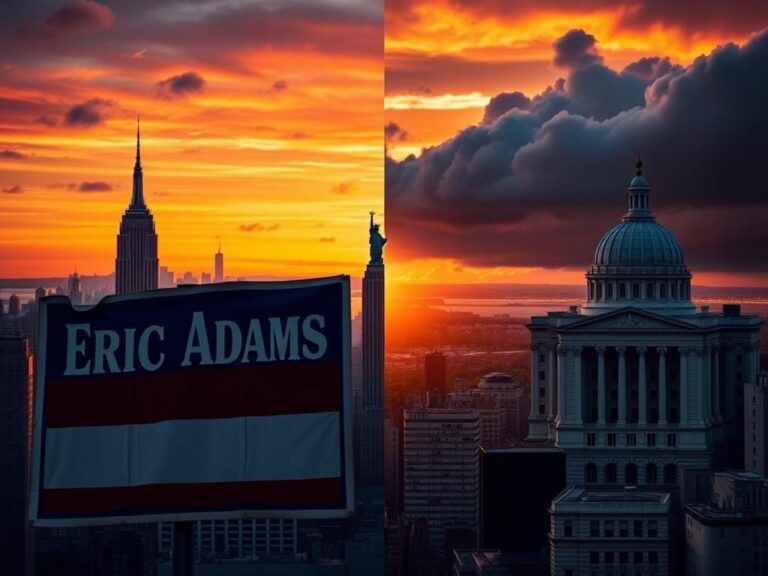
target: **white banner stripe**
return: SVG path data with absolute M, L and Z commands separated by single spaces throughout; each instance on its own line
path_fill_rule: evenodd
M 341 476 L 339 412 L 198 420 L 177 420 L 138 425 L 81 427 L 48 429 L 46 434 L 44 488 L 85 488 L 118 487 L 154 484 L 298 480 Z

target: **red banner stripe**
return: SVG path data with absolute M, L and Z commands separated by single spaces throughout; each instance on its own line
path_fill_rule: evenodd
M 60 516 L 126 516 L 145 513 L 150 510 L 154 513 L 181 513 L 185 512 L 234 509 L 247 510 L 272 510 L 287 506 L 292 508 L 345 507 L 342 479 L 337 477 L 324 479 L 223 483 L 175 484 L 159 484 L 110 488 L 66 489 L 46 489 L 41 492 L 38 517 L 49 518 Z
M 341 377 L 336 364 L 329 362 L 310 363 L 270 365 L 265 364 L 184 369 L 161 373 L 123 374 L 52 379 L 47 382 L 44 427 L 96 426 L 141 424 L 178 419 L 202 419 L 341 411 Z

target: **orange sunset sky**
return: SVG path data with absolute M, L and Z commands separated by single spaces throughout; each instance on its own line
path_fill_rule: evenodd
M 465 127 L 480 125 L 490 98 L 502 92 L 520 91 L 531 99 L 570 72 L 553 62 L 553 44 L 570 30 L 581 30 L 594 38 L 601 64 L 618 72 L 631 63 L 647 57 L 668 57 L 672 66 L 685 68 L 725 43 L 743 44 L 768 23 L 766 3 L 738 2 L 738 8 L 724 2 L 666 2 L 647 0 L 624 2 L 589 0 L 582 2 L 518 0 L 514 2 L 454 0 L 392 0 L 387 3 L 385 25 L 386 94 L 385 105 L 388 155 L 397 162 L 412 154 L 419 158 L 422 149 L 446 143 Z M 408 220 L 407 238 L 393 243 L 390 249 L 390 272 L 398 280 L 408 282 L 463 282 L 582 283 L 589 256 L 583 249 L 570 265 L 494 265 L 486 254 L 461 248 L 478 236 L 457 236 L 463 222 L 417 216 L 407 211 L 419 204 L 415 199 L 396 207 L 393 194 L 388 186 L 388 215 L 392 234 L 396 223 Z M 765 270 L 738 270 L 738 274 L 689 257 L 695 283 L 714 285 L 768 285 Z M 626 184 L 632 175 L 634 149 L 627 156 L 621 178 L 615 181 L 616 198 L 603 220 L 617 222 L 626 205 L 624 198 Z M 520 234 L 509 232 L 497 249 L 543 251 L 534 239 L 526 240 L 524 225 L 516 227 Z M 684 249 L 697 241 L 688 238 L 680 206 L 677 222 L 660 217 L 681 239 Z M 444 249 L 441 254 L 418 246 L 444 234 L 455 242 L 457 250 Z M 489 229 L 502 235 L 501 224 L 488 220 L 477 223 L 477 235 L 486 235 Z M 665 184 L 664 178 L 654 178 L 654 150 L 644 150 L 651 154 L 646 167 L 652 186 Z M 592 247 L 607 228 L 597 228 L 595 237 L 583 241 Z M 535 217 L 549 221 L 560 216 L 551 211 Z M 441 211 L 449 200 L 435 202 L 434 211 Z M 662 192 L 658 191 L 656 208 L 664 208 Z M 411 232 L 418 226 L 425 230 L 420 236 Z M 404 199 L 409 190 L 400 187 Z M 465 188 L 466 196 L 475 193 Z
M 73 272 L 107 274 L 113 271 L 119 220 L 130 199 L 137 115 L 141 115 L 142 155 L 146 200 L 155 217 L 161 263 L 177 273 L 211 271 L 219 240 L 226 257 L 226 276 L 302 276 L 361 273 L 368 258 L 368 210 L 383 213 L 383 6 L 363 0 L 300 2 L 49 0 L 34 2 L 11 0 L 0 9 L 0 277 L 62 276 Z

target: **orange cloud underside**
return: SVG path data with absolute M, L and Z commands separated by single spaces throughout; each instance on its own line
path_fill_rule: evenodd
M 211 271 L 219 239 L 226 254 L 226 275 L 301 276 L 344 273 L 359 274 L 367 259 L 367 211 L 383 212 L 382 112 L 383 75 L 381 55 L 323 54 L 309 47 L 304 50 L 248 49 L 228 56 L 239 68 L 200 62 L 171 62 L 148 49 L 141 59 L 126 57 L 124 66 L 105 66 L 84 58 L 47 62 L 44 57 L 25 67 L 5 65 L 0 97 L 29 105 L 29 112 L 0 113 L 0 189 L 21 185 L 23 193 L 0 193 L 0 277 L 64 275 L 76 268 L 83 274 L 113 272 L 116 237 L 120 218 L 130 199 L 135 140 L 135 117 L 141 114 L 145 198 L 156 219 L 161 263 L 178 273 Z M 206 80 L 204 90 L 171 100 L 159 94 L 158 82 L 192 69 Z M 70 126 L 63 121 L 68 108 L 93 98 L 110 101 L 97 107 L 105 121 L 90 127 Z M 82 182 L 106 182 L 113 190 L 86 193 L 76 190 Z M 58 125 L 48 126 L 39 123 L 40 109 Z M 340 182 L 348 182 L 343 194 L 338 193 Z M 21 159 L 1 152 L 6 150 L 22 155 Z

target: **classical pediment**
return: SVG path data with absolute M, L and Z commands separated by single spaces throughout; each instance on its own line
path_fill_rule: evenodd
M 588 317 L 560 328 L 560 331 L 575 332 L 616 331 L 628 330 L 632 331 L 667 332 L 694 331 L 699 328 L 682 320 L 653 313 L 642 309 L 629 307 L 615 310 L 600 315 Z

